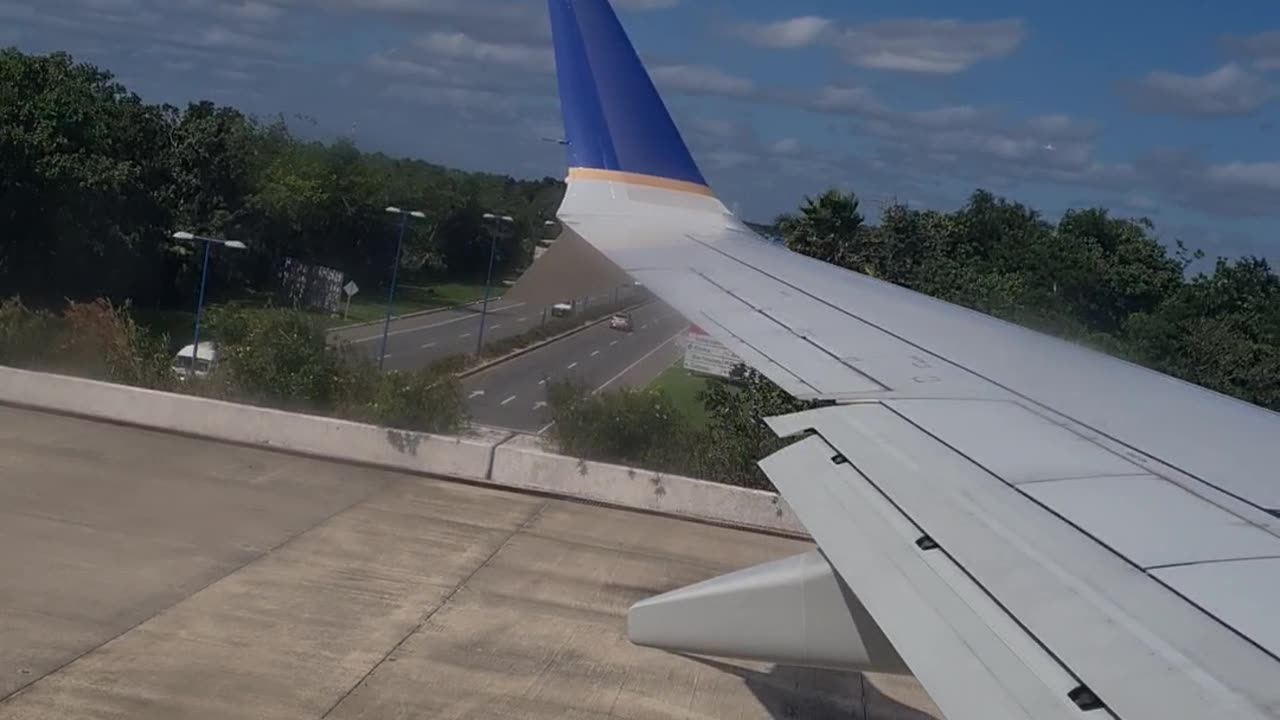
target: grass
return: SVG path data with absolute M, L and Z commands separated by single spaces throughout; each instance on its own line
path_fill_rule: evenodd
M 708 421 L 708 416 L 699 394 L 707 385 L 708 379 L 691 373 L 678 363 L 667 369 L 650 384 L 649 388 L 663 390 L 672 400 L 676 408 L 698 429 L 704 428 Z
M 392 307 L 393 316 L 442 307 L 457 305 L 482 299 L 484 295 L 484 284 L 448 282 L 426 286 L 412 285 L 398 285 Z M 323 322 L 329 327 L 381 320 L 386 314 L 386 296 L 380 291 L 362 291 L 353 298 L 345 320 L 340 313 L 335 317 L 325 316 Z M 490 289 L 490 301 L 500 297 L 505 289 L 502 285 Z

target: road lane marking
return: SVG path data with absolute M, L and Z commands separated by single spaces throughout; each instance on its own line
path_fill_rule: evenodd
M 545 378 L 538 382 L 538 385 L 545 385 L 547 381 Z
M 532 409 L 535 411 L 547 406 L 549 404 L 545 401 L 539 401 L 534 404 Z
M 491 330 L 496 330 L 502 327 L 502 325 L 500 324 L 495 324 L 491 326 Z
M 619 341 L 618 340 L 614 340 L 610 342 L 610 346 L 612 346 L 616 345 Z
M 525 317 L 521 317 L 517 319 L 517 322 L 525 322 L 529 319 L 526 315 Z
M 478 315 L 466 315 L 464 316 L 455 318 L 428 325 L 390 331 L 387 336 L 392 336 L 431 329 L 466 320 L 473 320 L 479 317 Z M 380 339 L 384 336 L 380 333 L 378 334 L 350 341 L 354 344 L 366 342 Z M 504 307 L 496 307 L 488 312 L 493 313 L 522 306 L 525 303 L 515 303 Z
M 648 326 L 647 322 L 646 324 L 641 324 L 643 325 L 639 328 L 642 330 L 646 329 Z
M 590 357 L 594 357 L 598 355 L 601 352 L 598 350 L 594 350 L 590 355 Z
M 570 370 L 576 367 L 579 364 L 576 362 L 574 362 L 570 364 L 565 368 Z
M 422 345 L 421 348 L 424 349 L 430 348 L 435 346 L 437 342 L 430 342 Z
M 480 396 L 484 396 L 485 392 L 482 388 L 471 392 L 468 398 L 474 398 Z
M 594 390 L 593 394 L 598 393 L 605 388 L 616 381 L 644 361 L 664 347 L 676 340 L 684 333 L 684 329 L 678 332 L 651 350 Z
M 466 338 L 471 336 L 470 332 L 466 333 L 464 333 L 459 336 L 461 338 Z
M 500 405 L 504 406 L 515 400 L 517 396 L 513 395 L 506 399 L 501 402 Z

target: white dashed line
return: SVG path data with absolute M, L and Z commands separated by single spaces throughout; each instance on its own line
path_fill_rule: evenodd
M 518 318 L 517 322 L 526 322 L 528 319 L 527 315 L 526 317 L 522 317 Z
M 600 353 L 600 351 L 598 350 L 594 350 L 590 355 L 590 357 L 594 357 Z
M 608 386 L 612 384 L 627 373 L 666 346 L 677 339 L 685 330 L 679 332 L 672 336 L 654 348 L 625 368 L 620 372 L 595 389 L 594 393 L 598 393 Z M 543 432 L 547 428 L 543 428 L 539 433 Z
M 571 369 L 575 368 L 578 364 L 577 362 L 573 362 L 566 367 L 571 370 Z
M 513 395 L 512 395 L 500 403 L 500 405 L 504 406 L 515 400 L 517 396 Z
M 430 342 L 422 345 L 421 348 L 424 349 L 430 348 L 436 345 L 436 342 Z
M 502 325 L 500 324 L 495 324 L 491 326 L 491 330 L 496 330 L 502 327 Z
M 471 333 L 467 332 L 469 333 L 464 333 L 459 336 L 461 338 L 466 338 L 471 336 Z
M 437 327 L 450 324 L 474 319 L 474 315 L 467 315 L 423 326 L 418 326 L 390 331 L 387 335 L 392 336 L 431 329 Z M 384 336 L 380 333 L 378 334 L 356 339 L 351 341 L 353 343 L 361 343 L 379 339 Z M 523 305 L 523 303 L 516 303 L 502 307 L 495 307 L 489 312 L 497 312 L 504 310 L 518 307 Z
M 614 340 L 610 342 L 610 346 L 612 346 L 616 345 L 619 341 L 618 340 Z
M 547 381 L 545 378 L 538 382 L 538 385 L 545 385 Z
M 642 330 L 646 329 L 648 326 L 648 324 L 641 324 L 643 325 L 639 328 Z

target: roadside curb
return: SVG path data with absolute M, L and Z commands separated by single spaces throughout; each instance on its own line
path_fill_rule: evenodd
M 504 355 L 459 373 L 456 377 L 463 379 L 470 377 L 545 346 L 586 330 L 607 321 L 611 314 L 607 314 L 598 319 Z M 649 304 L 652 300 L 625 307 L 617 312 L 630 312 Z
M 392 316 L 390 320 L 394 321 L 430 315 L 484 303 L 483 299 L 468 302 L 439 307 Z M 368 326 L 378 325 L 385 322 L 385 319 L 378 319 L 328 328 L 326 332 L 330 333 Z M 501 300 L 502 295 L 495 298 L 491 297 L 489 301 Z

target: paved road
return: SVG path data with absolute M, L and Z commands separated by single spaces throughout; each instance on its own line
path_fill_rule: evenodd
M 679 357 L 681 350 L 678 341 L 689 323 L 666 304 L 655 302 L 633 311 L 633 332 L 612 330 L 607 323 L 600 324 L 468 378 L 462 385 L 473 421 L 484 425 L 533 432 L 543 429 L 549 423 L 544 382 L 570 378 L 602 391 L 628 385 L 645 386 Z
M 403 370 L 422 367 L 433 361 L 452 355 L 475 353 L 481 314 L 479 304 L 392 321 L 388 334 L 387 351 L 384 368 L 388 370 Z M 542 309 L 529 307 L 523 304 L 497 300 L 490 303 L 485 323 L 485 342 L 519 334 L 538 326 L 543 319 Z M 383 328 L 380 323 L 334 331 L 330 336 L 350 342 L 360 351 L 375 359 L 380 349 Z
M 187 719 L 508 718 L 559 720 L 566 718 L 923 718 L 901 703 L 930 704 L 911 680 L 840 674 L 691 659 L 629 645 L 624 636 L 626 607 L 640 598 L 751 564 L 804 551 L 809 544 L 646 515 L 0 407 L 0 720 L 80 718 Z

